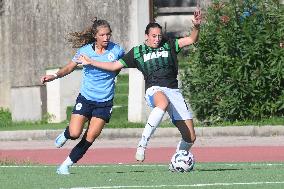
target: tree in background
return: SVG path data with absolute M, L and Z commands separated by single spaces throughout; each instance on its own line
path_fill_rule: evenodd
M 184 95 L 188 98 L 197 118 L 201 121 L 206 120 L 216 121 L 217 120 L 227 121 L 246 120 L 255 120 L 284 115 L 284 49 L 279 47 L 284 38 L 284 10 L 279 4 L 278 0 L 271 1 L 233 0 L 224 2 L 215 0 L 207 11 L 205 22 L 201 29 L 200 38 L 198 44 L 189 57 L 190 64 L 181 76 Z

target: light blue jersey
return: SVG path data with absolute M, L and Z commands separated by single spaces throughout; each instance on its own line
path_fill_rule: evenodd
M 88 100 L 99 102 L 104 102 L 113 99 L 114 95 L 115 83 L 115 78 L 118 72 L 111 72 L 100 69 L 95 67 L 91 65 L 83 65 L 83 71 L 82 82 L 80 91 L 81 95 L 85 97 Z M 102 62 L 112 62 L 121 58 L 124 54 L 124 50 L 118 45 L 112 42 L 109 42 L 108 46 L 104 54 L 97 54 L 92 47 L 94 44 L 88 44 L 78 49 L 75 56 L 73 57 L 72 61 L 76 62 L 76 59 L 82 54 L 83 54 L 97 61 Z

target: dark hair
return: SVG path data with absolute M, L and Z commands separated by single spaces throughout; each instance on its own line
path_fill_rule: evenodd
M 97 40 L 93 37 L 97 34 L 98 30 L 98 27 L 108 27 L 112 33 L 112 31 L 111 28 L 109 24 L 106 20 L 98 20 L 96 16 L 92 21 L 93 22 L 92 26 L 80 32 L 73 32 L 68 34 L 68 42 L 72 43 L 72 47 L 74 48 L 78 48 L 83 46 L 87 44 L 91 44 L 95 42 Z
M 150 28 L 160 28 L 162 31 L 162 26 L 155 22 L 153 22 L 149 23 L 146 27 L 145 32 L 145 34 L 147 34 L 148 36 Z
M 106 20 L 97 20 L 96 16 L 95 19 L 94 18 L 92 27 L 93 33 L 93 35 L 96 35 L 98 31 L 98 27 L 105 26 L 103 27 L 107 27 L 111 30 L 109 31 L 112 32 L 110 25 Z

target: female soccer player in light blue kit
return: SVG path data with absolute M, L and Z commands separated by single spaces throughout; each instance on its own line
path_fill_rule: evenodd
M 100 134 L 105 124 L 110 120 L 113 103 L 115 84 L 115 78 L 118 72 L 106 71 L 95 67 L 91 65 L 83 65 L 83 75 L 80 93 L 77 98 L 76 103 L 73 109 L 69 126 L 55 139 L 55 146 L 58 148 L 62 147 L 68 139 L 74 140 L 79 138 L 82 133 L 85 124 L 88 120 L 88 126 L 81 140 L 72 150 L 70 154 L 57 170 L 57 174 L 69 174 L 69 167 L 80 160 L 94 141 Z M 112 62 L 121 58 L 124 54 L 124 50 L 118 45 L 110 41 L 112 31 L 108 22 L 104 20 L 96 20 L 93 23 L 92 27 L 80 32 L 70 33 L 70 40 L 73 44 L 73 47 L 80 47 L 73 59 L 56 73 L 52 75 L 46 75 L 41 78 L 42 83 L 53 81 L 55 79 L 63 77 L 75 70 L 75 69 L 79 63 L 76 63 L 77 58 L 81 55 L 85 55 L 94 60 L 105 62 Z

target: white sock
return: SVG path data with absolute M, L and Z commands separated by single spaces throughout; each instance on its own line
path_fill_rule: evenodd
M 149 116 L 146 124 L 142 134 L 142 137 L 138 145 L 139 146 L 141 146 L 146 147 L 149 140 L 151 136 L 152 136 L 156 129 L 159 125 L 162 120 L 163 117 L 165 113 L 165 111 L 157 107 L 155 107 L 151 112 Z
M 74 164 L 72 160 L 71 160 L 69 156 L 68 156 L 62 164 L 63 165 L 65 165 L 69 167 L 73 165 Z
M 185 141 L 182 139 L 181 139 L 177 146 L 177 147 L 176 151 L 183 150 L 189 151 L 193 144 L 194 143 L 189 143 Z

